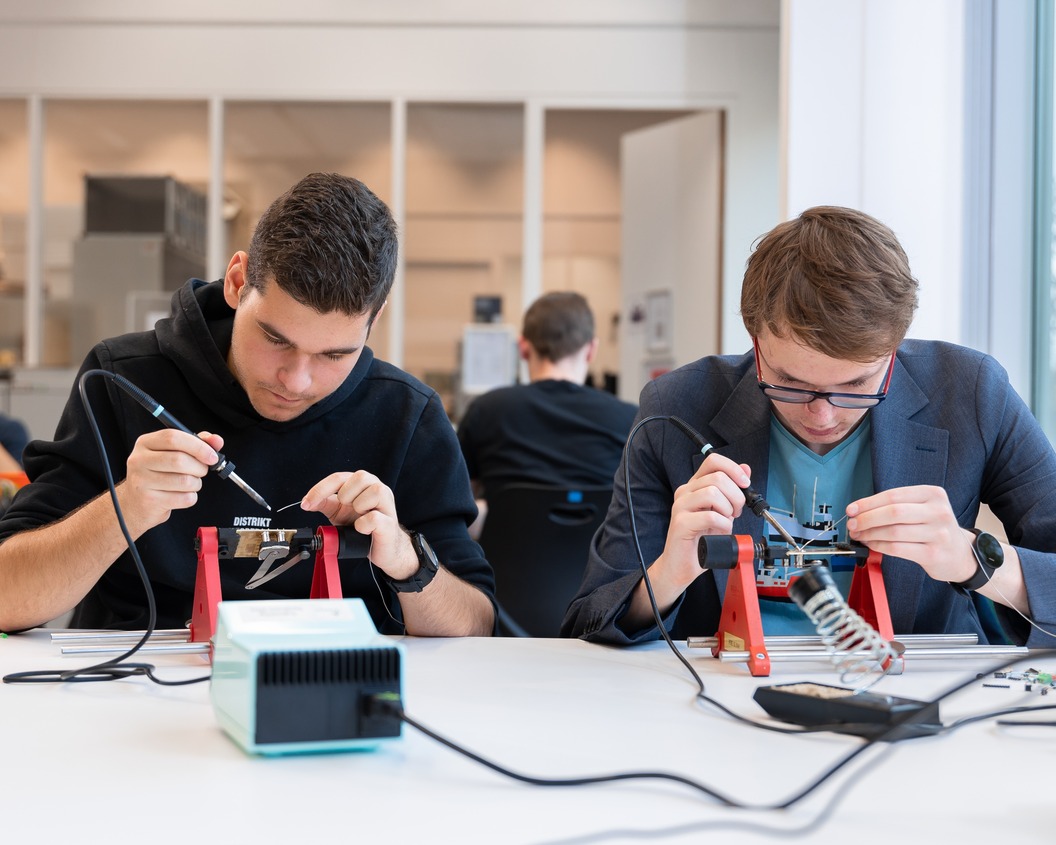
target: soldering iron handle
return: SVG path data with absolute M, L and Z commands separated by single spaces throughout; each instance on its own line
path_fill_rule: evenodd
M 128 380 L 118 374 L 103 370 L 96 370 L 91 372 L 102 374 L 119 386 L 160 422 L 168 428 L 175 429 L 196 436 L 194 432 L 178 420 L 151 396 Z M 222 453 L 217 452 L 218 460 L 209 467 L 218 473 L 225 479 L 234 469 L 234 465 L 228 461 Z
M 696 444 L 706 459 L 711 453 L 715 451 L 714 447 L 687 423 L 679 417 L 670 416 L 669 420 Z M 762 518 L 764 512 L 769 510 L 770 506 L 760 493 L 750 486 L 744 490 L 746 503 L 751 511 L 758 517 Z
M 701 434 L 691 427 L 687 422 L 676 416 L 669 416 L 668 420 L 694 442 L 706 458 L 714 449 L 711 444 L 704 440 Z
M 750 486 L 744 491 L 747 505 L 755 515 L 762 518 L 764 513 L 770 509 L 769 503 L 763 497 L 760 493 Z

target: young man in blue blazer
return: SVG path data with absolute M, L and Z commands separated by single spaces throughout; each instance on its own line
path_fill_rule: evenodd
M 905 339 L 917 305 L 917 286 L 904 251 L 889 228 L 867 215 L 845 208 L 817 207 L 777 227 L 761 239 L 747 263 L 740 310 L 754 347 L 742 356 L 708 356 L 654 380 L 641 393 L 639 418 L 667 414 L 682 418 L 716 448 L 706 459 L 675 426 L 658 421 L 642 427 L 625 449 L 638 537 L 665 627 L 676 638 L 714 633 L 718 623 L 728 573 L 703 570 L 697 559 L 698 538 L 709 534 L 764 536 L 764 522 L 745 506 L 745 490 L 750 484 L 794 524 L 813 524 L 819 511 L 831 514 L 839 540 L 855 540 L 884 555 L 882 566 L 895 633 L 975 633 L 986 641 L 973 592 L 994 600 L 1008 638 L 1034 647 L 1055 646 L 1056 594 L 1056 452 L 1026 405 L 1011 387 L 1004 369 L 987 354 L 948 343 Z M 630 644 L 659 636 L 635 549 L 622 464 L 607 519 L 593 542 L 584 583 L 565 616 L 564 634 L 605 642 Z M 808 619 L 791 602 L 761 601 L 765 633 L 812 632 Z M 974 529 L 982 503 L 987 504 L 1006 529 L 1007 544 Z M 835 571 L 837 583 L 845 590 L 851 573 Z

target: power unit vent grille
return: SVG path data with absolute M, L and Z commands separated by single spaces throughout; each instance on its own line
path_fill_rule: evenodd
M 396 648 L 365 648 L 363 649 L 302 651 L 261 653 L 258 659 L 258 683 L 262 686 L 278 686 L 355 683 L 378 684 L 398 684 L 400 673 L 400 654 Z

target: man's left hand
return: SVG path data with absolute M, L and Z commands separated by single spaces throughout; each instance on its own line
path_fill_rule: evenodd
M 409 578 L 418 570 L 419 564 L 408 534 L 399 524 L 392 491 L 375 476 L 368 472 L 360 470 L 355 472 L 340 472 L 329 475 L 310 489 L 301 502 L 301 508 L 306 511 L 323 513 L 333 525 L 351 525 L 357 532 L 371 536 L 370 560 L 394 580 L 401 581 Z
M 880 553 L 913 561 L 919 564 L 932 579 L 959 582 L 969 579 L 975 572 L 976 565 L 968 532 L 958 525 L 945 489 L 935 486 L 921 485 L 891 489 L 853 502 L 847 508 L 849 537 Z

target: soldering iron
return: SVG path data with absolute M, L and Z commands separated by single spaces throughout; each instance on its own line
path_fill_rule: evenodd
M 118 385 L 164 425 L 169 428 L 174 429 L 196 436 L 189 428 L 179 421 L 151 396 L 120 375 L 106 370 L 96 369 L 87 371 L 83 374 L 82 379 L 92 375 L 102 375 Z M 217 461 L 210 465 L 210 469 L 217 473 L 222 479 L 230 480 L 258 504 L 270 511 L 271 507 L 259 494 L 234 472 L 235 465 L 221 453 L 217 451 Z

